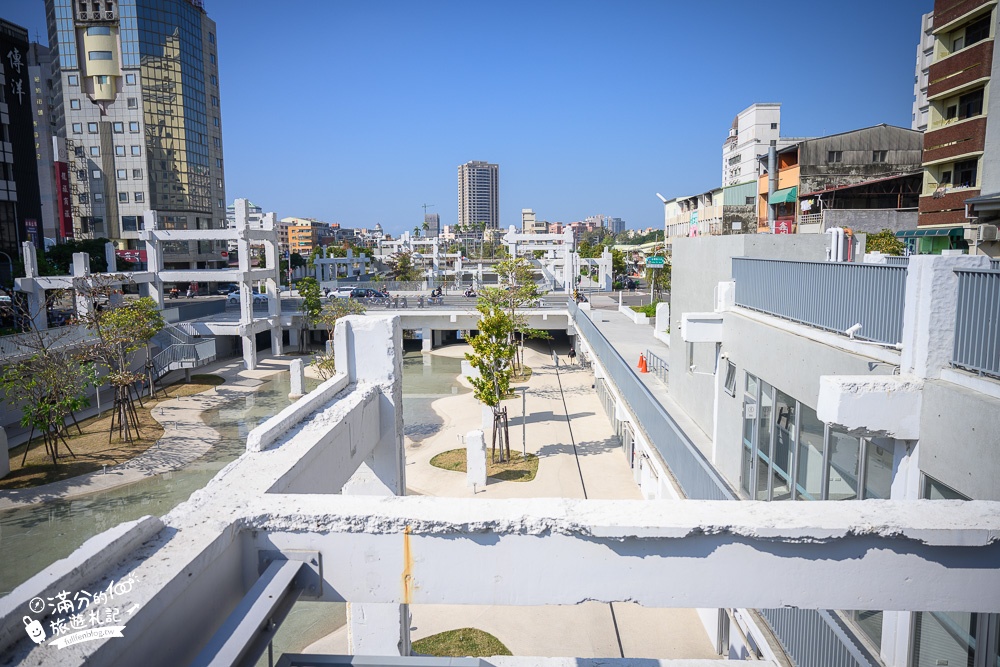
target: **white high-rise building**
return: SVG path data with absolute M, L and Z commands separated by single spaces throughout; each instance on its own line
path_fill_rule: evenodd
M 782 142 L 780 135 L 780 103 L 755 103 L 737 114 L 729 131 L 729 135 L 724 143 L 722 153 L 722 186 L 726 187 L 755 180 L 758 176 L 757 171 L 758 158 L 767 154 L 769 147 L 774 146 L 780 149 L 794 142 Z
M 499 229 L 498 165 L 481 161 L 471 161 L 458 167 L 458 227 L 468 230 L 482 224 L 483 229 Z
M 913 107 L 911 129 L 925 132 L 928 128 L 930 106 L 927 96 L 929 78 L 929 69 L 933 60 L 935 39 L 933 32 L 933 12 L 922 15 L 920 41 L 917 47 Z

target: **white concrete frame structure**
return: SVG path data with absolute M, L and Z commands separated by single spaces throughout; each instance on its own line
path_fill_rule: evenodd
M 233 282 L 239 284 L 241 317 L 238 324 L 211 325 L 212 333 L 218 335 L 238 335 L 242 339 L 244 363 L 248 370 L 256 369 L 257 359 L 256 334 L 270 329 L 272 354 L 282 354 L 282 337 L 280 325 L 281 310 L 279 284 L 278 235 L 273 216 L 265 216 L 261 221 L 261 229 L 249 229 L 245 220 L 238 217 L 234 228 L 221 230 L 160 229 L 157 211 L 146 211 L 140 238 L 146 243 L 147 263 L 151 277 L 149 284 L 150 295 L 163 309 L 166 283 L 181 282 Z M 238 249 L 238 269 L 165 270 L 159 244 L 172 241 L 197 241 L 216 240 L 236 241 Z M 252 285 L 254 281 L 265 281 L 269 315 L 262 318 L 254 318 Z M 250 249 L 251 245 L 264 246 L 267 268 L 250 268 Z
M 442 247 L 448 240 L 441 237 L 412 237 L 409 231 L 404 231 L 397 240 L 380 240 L 378 246 L 382 259 L 398 252 L 410 252 L 416 265 L 420 266 L 426 280 L 433 282 L 440 282 L 445 276 L 460 276 L 469 271 L 463 269 L 463 259 L 461 253 L 452 253 L 442 252 Z M 473 270 L 474 274 L 478 276 L 481 282 L 482 270 L 481 264 L 478 271 Z M 453 265 L 453 269 L 446 268 L 450 259 Z
M 353 250 L 349 248 L 345 257 L 329 257 L 317 258 L 313 260 L 314 266 L 315 278 L 321 287 L 335 287 L 340 280 L 353 280 L 355 276 L 354 271 L 360 271 L 361 276 L 368 275 L 373 260 L 365 253 L 355 256 Z
M 238 650 L 254 642 L 262 651 L 276 628 L 253 615 L 277 572 L 295 572 L 274 594 L 289 605 L 297 598 L 349 602 L 349 651 L 363 655 L 408 655 L 408 604 L 538 605 L 630 601 L 653 607 L 779 607 L 920 610 L 1000 611 L 1000 504 L 994 502 L 744 503 L 701 501 L 606 501 L 557 499 L 481 500 L 397 496 L 406 488 L 402 437 L 401 328 L 397 318 L 349 317 L 336 325 L 337 375 L 250 433 L 245 454 L 218 474 L 204 490 L 160 519 L 146 517 L 108 530 L 0 599 L 0 649 L 18 661 L 44 661 L 55 648 L 35 645 L 25 636 L 23 617 L 32 597 L 133 578 L 138 583 L 114 601 L 134 610 L 122 635 L 81 643 L 58 651 L 62 666 L 173 665 L 217 658 L 230 665 Z M 225 635 L 211 641 L 224 618 Z M 490 563 L 491 576 L 482 577 L 482 563 Z
M 525 256 L 534 267 L 540 271 L 552 291 L 556 291 L 561 281 L 563 293 L 569 294 L 573 292 L 579 273 L 581 262 L 598 267 L 599 273 L 598 281 L 604 291 L 611 291 L 611 255 L 606 250 L 600 259 L 582 260 L 574 250 L 575 246 L 574 234 L 572 228 L 567 228 L 560 234 L 543 234 L 518 232 L 512 224 L 502 239 L 511 257 Z M 541 250 L 545 253 L 542 259 L 535 259 L 531 253 Z

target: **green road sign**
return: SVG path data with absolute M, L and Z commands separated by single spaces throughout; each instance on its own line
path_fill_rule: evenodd
M 661 256 L 652 256 L 646 258 L 645 262 L 647 267 L 661 267 L 665 265 L 665 258 Z

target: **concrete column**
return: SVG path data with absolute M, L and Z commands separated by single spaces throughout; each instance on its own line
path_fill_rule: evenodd
M 338 321 L 335 330 L 334 344 L 337 373 L 346 373 L 351 383 L 364 382 L 379 384 L 383 393 L 380 399 L 380 438 L 372 454 L 342 488 L 343 495 L 367 495 L 388 496 L 405 494 L 405 458 L 403 446 L 402 399 L 402 331 L 399 318 L 367 318 L 363 316 L 349 316 Z M 410 655 L 409 605 L 371 603 L 347 603 L 348 652 L 357 655 Z M 387 350 L 383 344 L 387 339 L 391 341 Z
M 87 295 L 81 293 L 80 288 L 85 286 L 89 280 L 90 272 L 89 254 L 85 253 L 74 253 L 71 269 L 75 291 L 74 296 L 78 316 L 83 319 L 89 316 L 93 305 L 92 299 Z
M 245 333 L 241 334 L 244 362 L 246 370 L 255 370 L 257 365 L 257 353 L 256 336 L 252 333 L 252 329 L 248 328 Z
M 433 330 L 429 327 L 424 327 L 422 330 L 422 352 L 427 353 L 431 352 L 433 348 Z
M 486 445 L 483 431 L 479 430 L 469 431 L 466 437 L 467 461 L 467 486 L 473 488 L 485 488 L 487 484 Z
M 156 301 L 161 310 L 164 306 L 164 290 L 163 281 L 159 276 L 163 268 L 162 254 L 159 249 L 159 245 L 153 234 L 156 230 L 157 220 L 157 211 L 145 211 L 143 217 L 143 236 L 145 240 L 147 255 L 147 270 L 152 273 L 152 280 L 149 284 L 149 296 Z
M 27 296 L 28 313 L 36 330 L 40 331 L 48 328 L 47 313 L 47 306 L 45 298 L 45 290 L 40 287 L 34 279 L 38 277 L 37 252 L 33 243 L 27 241 L 22 243 L 22 254 L 25 271 L 25 280 L 17 279 L 15 282 L 18 289 L 25 292 Z
M 303 359 L 299 358 L 292 361 L 290 367 L 291 383 L 289 399 L 296 400 L 302 397 L 305 393 L 304 386 L 305 382 L 304 369 L 304 364 Z
M 938 378 L 943 367 L 949 367 L 954 349 L 955 320 L 957 312 L 957 294 L 958 276 L 954 273 L 955 269 L 989 268 L 989 258 L 985 256 L 947 256 L 917 255 L 910 257 L 907 274 L 904 313 L 903 334 L 900 371 L 902 375 L 912 374 L 920 378 Z

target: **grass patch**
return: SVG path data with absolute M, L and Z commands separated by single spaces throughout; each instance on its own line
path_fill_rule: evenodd
M 512 656 L 511 651 L 494 636 L 484 631 L 474 628 L 463 628 L 439 633 L 411 643 L 414 652 L 422 655 L 444 657 L 487 657 L 497 655 Z
M 510 461 L 502 463 L 494 463 L 490 461 L 490 454 L 489 447 L 487 447 L 487 477 L 502 481 L 529 482 L 535 478 L 538 468 L 538 459 L 536 455 L 528 453 L 526 459 L 522 459 L 521 453 L 512 450 Z M 441 469 L 466 473 L 466 449 L 456 449 L 440 453 L 431 459 L 430 464 Z
M 179 382 L 164 387 L 167 397 L 158 389 L 156 400 L 143 399 L 144 407 L 135 404 L 141 437 L 130 443 L 117 442 L 117 434 L 110 445 L 108 435 L 111 417 L 109 412 L 79 422 L 83 435 L 71 423 L 65 437 L 76 458 L 72 457 L 60 442 L 60 464 L 53 465 L 39 437 L 32 440 L 25 465 L 21 466 L 26 444 L 20 445 L 9 451 L 11 472 L 0 481 L 0 489 L 17 489 L 38 486 L 101 470 L 105 465 L 114 466 L 134 458 L 156 443 L 163 433 L 163 427 L 152 417 L 151 410 L 164 400 L 200 393 L 225 382 L 219 375 L 192 375 L 192 383 Z
M 653 318 L 656 314 L 656 309 L 657 303 L 638 306 L 628 306 L 635 312 L 644 314 L 648 317 Z
M 513 375 L 510 382 L 516 383 L 527 382 L 531 378 L 532 374 L 532 368 L 525 366 L 521 368 L 521 372 Z

